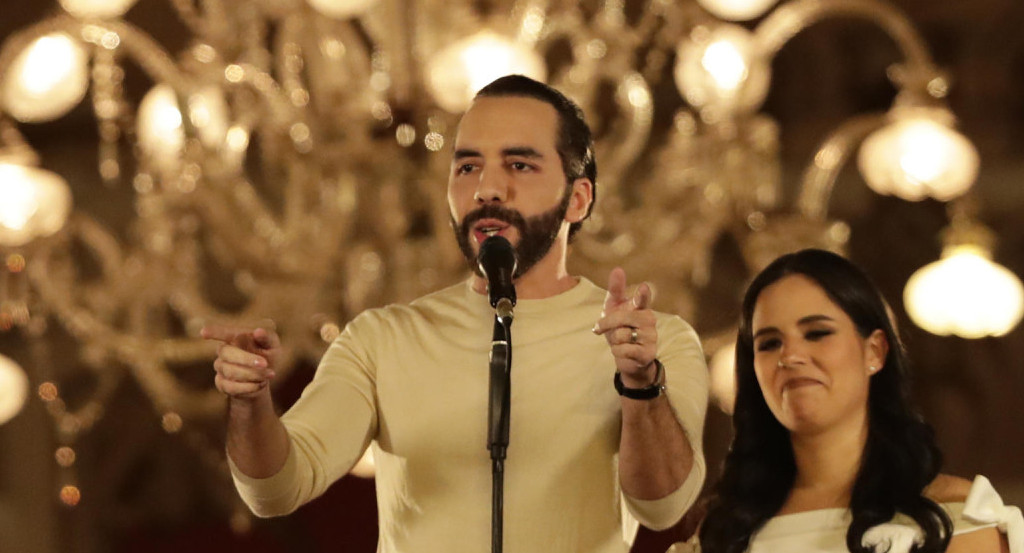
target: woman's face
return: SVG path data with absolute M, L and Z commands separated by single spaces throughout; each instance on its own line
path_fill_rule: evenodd
M 875 330 L 867 339 L 861 336 L 850 317 L 832 300 L 818 284 L 806 276 L 795 274 L 784 277 L 763 289 L 755 304 L 752 320 L 755 374 L 768 406 L 781 424 L 795 434 L 815 434 L 843 425 L 866 426 L 869 382 L 874 372 L 881 370 L 887 351 L 886 341 L 882 330 Z

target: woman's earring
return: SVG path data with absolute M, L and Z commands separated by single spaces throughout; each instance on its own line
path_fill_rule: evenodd
M 872 374 L 878 371 L 878 368 L 874 366 L 869 366 L 869 374 Z

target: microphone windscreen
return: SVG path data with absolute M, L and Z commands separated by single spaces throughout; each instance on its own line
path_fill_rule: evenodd
M 501 236 L 493 236 L 483 240 L 478 257 L 478 264 L 488 281 L 488 287 L 491 305 L 495 306 L 500 298 L 504 297 L 509 299 L 514 305 L 516 300 L 515 292 L 512 281 L 517 265 L 517 260 L 515 250 L 507 239 Z

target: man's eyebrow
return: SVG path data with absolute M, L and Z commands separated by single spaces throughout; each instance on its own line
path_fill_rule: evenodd
M 544 155 L 533 147 L 527 146 L 512 146 L 502 149 L 501 153 L 503 157 L 522 157 L 534 159 L 543 159 Z M 453 156 L 453 160 L 458 160 L 475 157 L 482 157 L 482 154 L 477 150 L 469 148 L 461 148 L 454 151 Z
M 503 149 L 502 152 L 503 156 L 512 156 L 532 158 L 544 158 L 543 154 L 531 147 L 527 146 L 514 146 Z
M 478 151 L 470 149 L 456 149 L 453 155 L 453 159 L 457 160 L 472 157 L 479 157 L 482 155 Z

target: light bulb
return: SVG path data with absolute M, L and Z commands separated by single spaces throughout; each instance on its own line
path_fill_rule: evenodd
M 522 74 L 539 81 L 546 80 L 546 67 L 540 55 L 532 49 L 485 30 L 448 46 L 431 59 L 427 69 L 429 90 L 442 108 L 453 113 L 464 111 L 469 105 L 477 91 L 499 77 L 511 74 Z
M 0 245 L 11 246 L 18 246 L 26 244 L 36 238 L 50 235 L 56 232 L 64 225 L 71 208 L 71 196 L 69 187 L 63 179 L 54 173 L 45 170 L 7 162 L 0 162 Z
M 88 86 L 88 56 L 81 46 L 64 33 L 53 33 L 37 38 L 15 58 L 3 78 L 0 100 L 4 110 L 17 120 L 24 122 L 39 122 L 53 120 L 67 113 L 84 99 Z
M 699 4 L 710 13 L 722 19 L 733 21 L 744 21 L 753 19 L 765 13 L 778 0 L 697 0 Z
M 0 355 L 0 425 L 6 423 L 19 413 L 28 398 L 29 390 L 29 382 L 27 376 L 22 368 L 10 358 Z
M 722 109 L 730 113 L 739 113 L 753 110 L 763 102 L 768 90 L 769 74 L 767 64 L 756 48 L 752 34 L 741 26 L 725 24 L 716 27 L 709 32 L 692 33 L 688 39 L 681 42 L 677 50 L 677 61 L 674 72 L 676 86 L 690 104 L 697 107 Z
M 93 18 L 106 19 L 119 17 L 125 13 L 135 4 L 137 0 L 60 0 L 61 6 L 72 15 L 81 18 Z
M 141 148 L 160 169 L 169 170 L 177 167 L 180 161 L 185 141 L 184 121 L 180 109 L 177 95 L 170 85 L 160 84 L 153 87 L 144 97 L 139 106 L 137 128 Z M 199 138 L 207 148 L 216 149 L 223 147 L 228 135 L 228 107 L 220 90 L 215 87 L 206 87 L 189 96 L 186 102 L 190 122 L 195 128 Z
M 717 87 L 727 93 L 734 93 L 749 75 L 748 65 L 742 52 L 732 42 L 721 40 L 708 45 L 701 59 L 701 65 L 709 74 Z
M 908 281 L 904 291 L 904 299 L 908 313 L 915 324 L 934 334 L 943 335 L 954 334 L 966 338 L 1004 335 L 1016 326 L 1024 314 L 1024 287 L 1019 278 L 1006 268 L 991 261 L 988 251 L 973 245 L 958 245 L 945 248 L 940 260 L 927 265 L 914 273 Z
M 379 0 L 308 0 L 309 4 L 316 10 L 322 14 L 335 19 L 346 19 L 362 15 L 371 9 Z
M 971 187 L 977 175 L 980 158 L 973 144 L 950 126 L 948 112 L 933 110 L 900 111 L 896 112 L 893 122 L 872 134 L 862 144 L 858 158 L 858 166 L 867 184 L 879 194 L 898 196 L 911 202 L 931 197 L 941 201 L 948 201 L 961 195 Z

